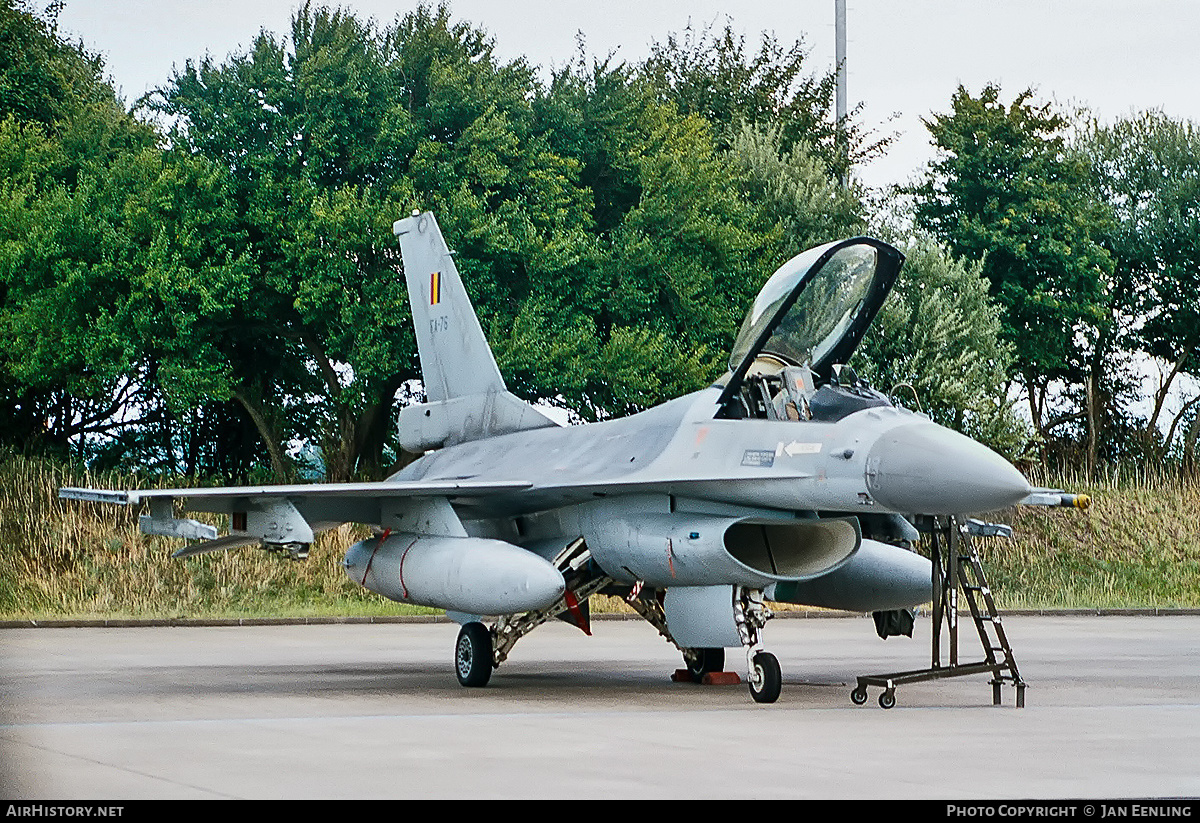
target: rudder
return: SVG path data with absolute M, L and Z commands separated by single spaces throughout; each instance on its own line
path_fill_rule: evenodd
M 433 213 L 424 212 L 396 221 L 392 228 L 401 245 L 402 256 L 427 402 L 407 407 L 401 411 L 400 430 L 401 446 L 414 452 L 510 432 L 558 425 L 539 411 L 508 392 L 482 328 Z
M 400 244 L 426 394 L 429 401 L 438 401 L 505 390 L 505 385 L 434 215 L 430 211 L 395 221 L 393 228 Z

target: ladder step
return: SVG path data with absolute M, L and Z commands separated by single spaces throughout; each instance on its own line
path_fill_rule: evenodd
M 955 540 L 951 527 L 956 520 L 951 518 L 951 525 L 934 534 L 935 571 L 941 584 L 940 605 L 948 614 L 952 646 L 957 637 L 960 622 L 955 615 L 965 600 L 970 609 L 970 618 L 974 621 L 989 667 L 996 674 L 993 683 L 998 704 L 1000 683 L 1017 686 L 1019 707 L 1024 705 L 1024 683 L 1017 672 L 1017 665 L 994 600 L 988 577 L 978 551 L 965 532 L 961 541 Z M 935 661 L 941 648 L 934 640 Z M 934 671 L 941 668 L 940 662 L 935 662 Z M 935 614 L 935 622 L 941 618 Z M 986 629 L 989 624 L 995 628 Z

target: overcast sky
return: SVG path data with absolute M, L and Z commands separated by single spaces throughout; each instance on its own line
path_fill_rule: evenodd
M 1104 119 L 1156 107 L 1171 116 L 1200 122 L 1200 51 L 1194 40 L 1200 29 L 1200 1 L 1174 0 L 848 0 L 848 80 L 851 105 L 862 103 L 861 122 L 880 133 L 899 132 L 899 140 L 889 155 L 858 173 L 871 186 L 905 181 L 931 158 L 928 135 L 919 118 L 948 108 L 951 95 L 960 82 L 975 94 L 987 81 L 1000 83 L 1006 102 L 1025 87 L 1034 86 L 1041 99 L 1089 106 Z M 764 0 L 746 5 L 704 0 L 650 2 L 626 0 L 454 0 L 453 15 L 482 27 L 493 36 L 502 59 L 525 55 L 534 66 L 561 65 L 575 53 L 577 34 L 583 33 L 589 52 L 635 62 L 647 54 L 649 44 L 685 27 L 730 24 L 756 46 L 763 31 L 773 32 L 785 45 L 802 38 L 809 47 L 813 70 L 830 70 L 834 62 L 834 0 Z M 167 80 L 174 66 L 207 54 L 219 59 L 247 47 L 260 29 L 283 34 L 298 3 L 287 0 L 68 0 L 59 18 L 61 29 L 103 55 L 112 78 L 128 101 Z M 410 0 L 359 0 L 339 4 L 384 24 L 417 6 Z
M 881 134 L 899 133 L 889 155 L 856 172 L 872 187 L 906 182 L 933 157 L 922 118 L 948 109 L 951 96 L 959 83 L 975 94 L 988 82 L 1000 83 L 1006 103 L 1026 87 L 1033 87 L 1039 98 L 1068 106 L 1085 105 L 1104 121 L 1154 107 L 1175 118 L 1200 122 L 1200 0 L 848 0 L 848 77 L 850 106 L 862 104 L 861 123 Z M 580 33 L 590 53 L 636 62 L 648 54 L 649 44 L 688 27 L 722 26 L 728 22 L 756 48 L 762 32 L 771 32 L 786 46 L 800 38 L 809 46 L 812 71 L 829 71 L 834 65 L 834 0 L 766 0 L 745 4 L 703 0 L 453 0 L 454 18 L 470 21 L 493 35 L 501 59 L 525 56 L 531 64 L 546 67 L 563 64 L 575 54 Z M 61 30 L 103 55 L 110 75 L 128 102 L 166 81 L 174 67 L 207 54 L 219 60 L 248 46 L 261 29 L 284 34 L 299 3 L 294 0 L 68 0 L 59 18 Z M 417 6 L 415 0 L 357 0 L 338 4 L 384 25 Z

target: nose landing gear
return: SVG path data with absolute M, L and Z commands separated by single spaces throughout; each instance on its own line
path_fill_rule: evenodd
M 734 588 L 734 612 L 735 622 L 743 645 L 746 649 L 749 691 L 753 700 L 758 703 L 774 703 L 780 695 L 782 684 L 781 670 L 777 658 L 762 647 L 761 630 L 773 615 L 765 604 L 762 590 L 739 587 Z
M 754 701 L 760 703 L 772 703 L 777 700 L 781 692 L 782 679 L 780 667 L 776 657 L 770 652 L 760 651 L 752 655 L 749 664 L 749 675 L 748 679 L 750 693 Z

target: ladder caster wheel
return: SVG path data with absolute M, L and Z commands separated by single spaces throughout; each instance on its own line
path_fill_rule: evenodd
M 866 690 L 857 688 L 851 691 L 850 696 L 851 701 L 856 705 L 864 705 L 868 698 Z
M 882 709 L 892 709 L 896 704 L 896 700 L 894 691 L 888 690 L 881 693 L 877 701 Z

